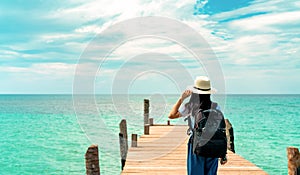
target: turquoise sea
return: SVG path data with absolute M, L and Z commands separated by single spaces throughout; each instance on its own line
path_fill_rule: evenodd
M 163 123 L 167 122 L 167 114 L 178 97 L 174 95 L 163 96 L 157 95 L 133 95 L 121 97 L 105 95 L 97 95 L 95 99 L 83 96 L 74 101 L 71 95 L 0 95 L 0 174 L 6 175 L 27 174 L 57 174 L 61 175 L 78 174 L 85 174 L 85 165 L 84 154 L 89 145 L 95 143 L 99 145 L 100 153 L 100 163 L 101 174 L 120 174 L 120 162 L 118 137 L 119 123 L 122 118 L 127 118 L 128 133 L 142 134 L 143 116 L 143 98 L 150 98 L 151 108 L 150 114 L 156 122 Z M 225 117 L 230 120 L 234 128 L 236 152 L 257 165 L 270 174 L 287 174 L 287 168 L 286 147 L 293 146 L 300 148 L 300 95 L 227 95 L 224 109 Z M 183 123 L 183 119 L 176 119 L 173 123 Z

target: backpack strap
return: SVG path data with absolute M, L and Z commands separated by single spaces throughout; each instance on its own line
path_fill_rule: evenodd
M 191 114 L 189 114 L 184 120 L 184 121 L 188 120 L 188 125 L 189 127 L 187 131 L 187 135 L 191 135 L 192 133 L 193 128 L 191 118 Z
M 192 134 L 196 124 L 194 120 L 194 125 L 192 125 L 192 123 L 191 112 L 184 120 L 184 121 L 188 120 L 188 125 L 189 127 L 187 131 L 187 135 L 191 135 Z M 198 114 L 199 113 L 203 111 L 202 109 L 198 109 L 196 113 Z M 195 121 L 196 116 L 193 116 L 194 118 Z
M 212 102 L 211 107 L 211 109 L 217 109 L 218 105 L 218 103 Z
M 187 131 L 187 135 L 191 135 L 191 132 L 192 134 L 194 128 L 196 127 L 194 126 L 192 126 L 192 120 L 191 122 L 192 118 L 191 120 L 191 114 L 190 114 L 183 120 L 185 121 L 187 120 L 188 121 L 188 125 L 189 127 Z M 212 102 L 211 107 L 211 109 L 217 109 L 218 104 L 214 102 Z M 199 109 L 197 113 L 204 111 L 205 110 Z M 194 117 L 196 117 L 195 115 Z M 196 124 L 195 122 L 194 124 Z

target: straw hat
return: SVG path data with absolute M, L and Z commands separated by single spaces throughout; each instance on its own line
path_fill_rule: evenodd
M 211 94 L 216 92 L 216 89 L 212 88 L 211 86 L 210 79 L 208 77 L 204 76 L 200 76 L 196 77 L 196 78 L 194 82 L 194 85 L 189 86 L 187 89 L 192 91 L 193 93 L 202 94 Z

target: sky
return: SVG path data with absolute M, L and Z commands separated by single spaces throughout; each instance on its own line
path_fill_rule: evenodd
M 221 69 L 216 71 L 225 84 L 225 93 L 230 94 L 300 94 L 300 60 L 299 56 L 300 48 L 300 2 L 292 0 L 185 0 L 178 1 L 172 0 L 130 0 L 126 1 L 112 0 L 67 0 L 63 1 L 55 0 L 1 0 L 0 5 L 0 94 L 72 94 L 78 66 L 83 57 L 88 57 L 87 51 L 93 42 L 101 37 L 101 34 L 119 23 L 139 17 L 147 17 L 151 16 L 164 17 L 177 21 L 199 33 L 211 48 Z M 96 66 L 98 71 L 93 78 L 95 93 L 107 94 L 119 92 L 117 87 L 123 86 L 127 93 L 179 94 L 184 86 L 192 85 L 196 76 L 203 75 L 210 76 L 208 67 L 198 62 L 189 49 L 177 41 L 153 36 L 142 36 L 124 41 L 107 55 L 106 60 L 99 64 L 99 58 L 91 58 L 84 64 Z M 98 45 L 105 46 L 118 41 L 122 36 L 114 35 L 115 39 L 102 40 Z M 200 47 L 195 39 L 190 39 L 189 43 L 195 47 Z M 188 37 L 189 33 L 178 33 L 178 35 Z M 81 87 L 86 84 L 83 80 Z M 212 86 L 218 82 L 212 82 Z

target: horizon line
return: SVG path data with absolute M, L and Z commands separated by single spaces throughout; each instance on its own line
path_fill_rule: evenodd
M 115 94 L 105 93 L 85 94 L 84 93 L 80 94 L 64 93 L 0 93 L 0 95 L 156 95 L 154 94 L 139 93 L 123 94 L 119 93 Z M 300 93 L 229 93 L 227 94 L 211 94 L 214 95 L 300 95 Z M 156 94 L 161 95 L 179 95 L 174 93 L 170 93 L 160 94 L 156 93 Z

